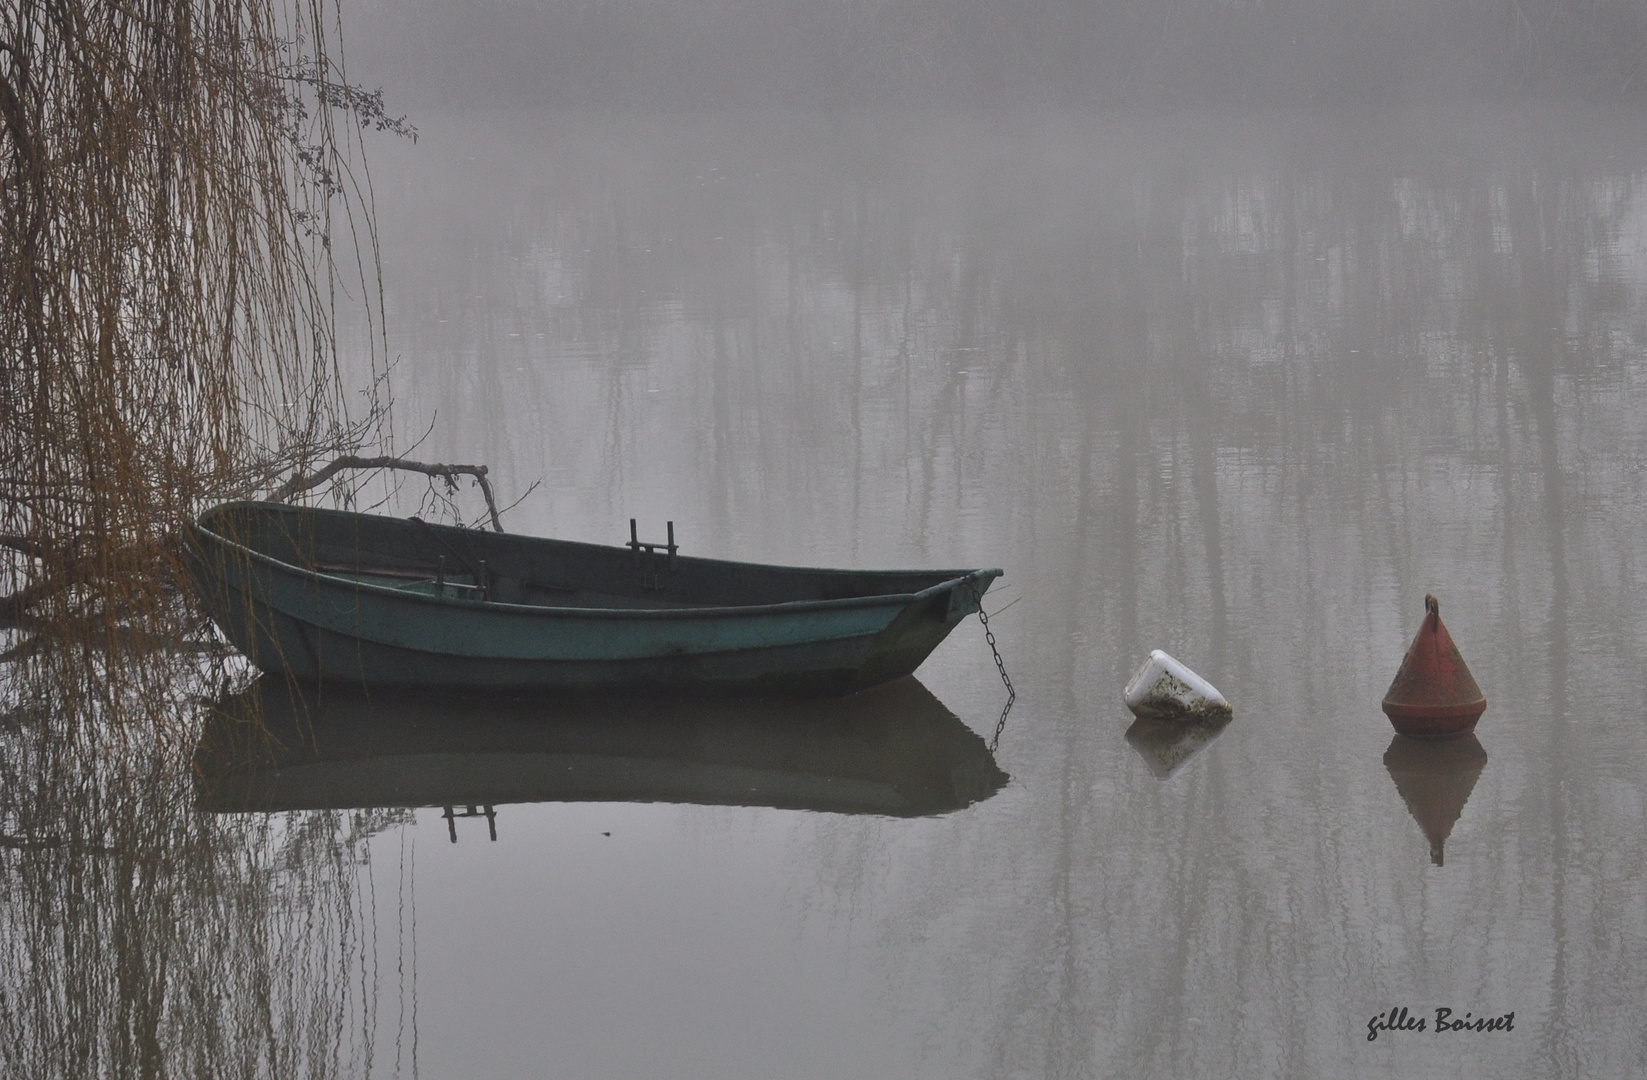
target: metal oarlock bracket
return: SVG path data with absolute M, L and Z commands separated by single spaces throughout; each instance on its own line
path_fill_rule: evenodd
M 638 541 L 637 519 L 631 517 L 630 524 L 631 538 L 627 545 L 637 558 L 642 550 L 649 554 L 655 554 L 659 548 L 665 548 L 669 558 L 669 567 L 672 573 L 676 570 L 678 546 L 675 541 L 674 524 L 672 520 L 667 523 L 667 533 L 668 539 L 666 544 L 649 543 Z

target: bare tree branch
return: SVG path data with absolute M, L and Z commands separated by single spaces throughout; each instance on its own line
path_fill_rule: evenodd
M 61 579 L 49 579 L 21 588 L 0 598 L 0 629 L 13 629 L 22 626 L 28 618 L 29 610 L 47 598 L 63 591 L 68 585 Z
M 45 558 L 46 547 L 36 539 L 26 536 L 11 534 L 0 534 L 0 548 L 6 548 L 36 558 Z
M 269 495 L 269 501 L 286 502 L 295 496 L 323 484 L 338 473 L 347 469 L 392 469 L 415 472 L 453 482 L 460 475 L 472 476 L 477 480 L 486 502 L 493 527 L 498 533 L 503 531 L 493 492 L 487 477 L 487 467 L 483 465 L 425 463 L 392 456 L 363 457 L 354 455 L 342 455 L 312 474 L 297 473 Z

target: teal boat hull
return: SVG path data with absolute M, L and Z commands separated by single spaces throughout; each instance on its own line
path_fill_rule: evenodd
M 763 566 L 434 525 L 382 516 L 262 503 L 231 503 L 206 512 L 190 531 L 194 586 L 219 629 L 257 668 L 306 681 L 376 686 L 511 689 L 698 689 L 839 695 L 910 674 L 961 620 L 973 612 L 1000 570 L 856 571 Z

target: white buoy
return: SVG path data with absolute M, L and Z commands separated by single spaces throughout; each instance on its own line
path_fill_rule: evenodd
M 1179 720 L 1202 719 L 1233 714 L 1230 704 L 1217 689 L 1182 663 L 1162 650 L 1156 649 L 1125 687 L 1124 699 L 1127 706 L 1136 716 L 1156 719 Z

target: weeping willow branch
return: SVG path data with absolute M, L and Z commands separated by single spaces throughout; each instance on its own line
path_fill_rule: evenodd
M 0 0 L 0 1076 L 39 1077 L 219 1075 L 336 1077 L 369 1073 L 377 1021 L 374 912 L 361 881 L 366 839 L 393 818 L 373 812 L 288 818 L 206 816 L 195 809 L 188 733 L 202 697 L 245 676 L 244 665 L 222 654 L 182 592 L 181 526 L 206 503 L 268 487 L 264 481 L 360 449 L 386 424 L 381 292 L 362 132 L 415 133 L 374 94 L 350 88 L 337 48 L 337 0 Z M 367 326 L 362 357 L 344 356 L 336 327 L 355 312 Z M 371 386 L 360 410 L 349 370 Z
M 133 627 L 157 632 L 180 619 L 176 535 L 201 505 L 240 490 L 259 461 L 301 469 L 362 446 L 381 416 L 354 417 L 337 328 L 345 306 L 364 317 L 370 376 L 385 372 L 376 235 L 361 139 L 368 129 L 415 136 L 409 123 L 384 111 L 382 95 L 350 86 L 338 52 L 336 0 L 0 0 L 0 532 L 5 538 L 0 577 L 4 614 L 21 615 L 63 647 L 33 652 L 56 664 L 88 633 L 106 641 Z M 91 697 L 115 701 L 106 670 L 82 682 Z M 76 697 L 57 694 L 71 713 Z

